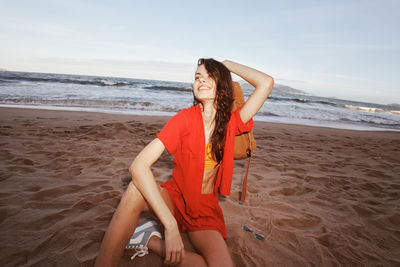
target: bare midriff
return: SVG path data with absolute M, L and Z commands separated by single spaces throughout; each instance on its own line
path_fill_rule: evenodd
M 201 193 L 204 194 L 210 194 L 214 192 L 214 188 L 216 176 L 218 169 L 218 167 L 215 167 L 217 168 L 206 170 L 204 171 Z

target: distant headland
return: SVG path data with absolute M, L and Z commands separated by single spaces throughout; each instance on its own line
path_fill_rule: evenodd
M 296 89 L 293 88 L 285 85 L 277 84 L 275 82 L 273 91 L 277 93 L 286 93 L 302 95 L 312 95 L 312 94 Z M 243 89 L 253 89 L 254 87 L 250 84 L 247 82 L 243 80 L 242 80 L 238 82 L 240 83 L 240 84 Z

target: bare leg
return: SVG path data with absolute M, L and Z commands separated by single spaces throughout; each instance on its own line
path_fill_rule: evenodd
M 233 266 L 233 262 L 231 257 L 227 246 L 225 241 L 219 232 L 212 230 L 201 230 L 197 231 L 189 232 L 189 237 L 196 250 L 203 256 L 208 266 Z
M 219 232 L 212 230 L 202 230 L 200 231 L 188 232 L 191 241 L 195 248 L 200 254 L 191 252 L 185 251 L 185 256 L 183 260 L 179 265 L 181 267 L 190 266 L 188 267 L 207 266 L 234 266 L 228 249 L 225 241 Z M 148 246 L 152 251 L 156 253 L 162 257 L 165 257 L 165 241 L 155 237 L 150 240 Z
M 191 252 L 185 250 L 185 254 L 184 258 L 180 264 L 178 266 L 182 267 L 187 266 L 193 267 L 202 266 L 207 266 L 205 261 L 203 257 L 197 253 Z M 149 249 L 163 258 L 165 258 L 165 241 L 160 239 L 157 237 L 152 237 L 148 243 L 148 247 Z
M 99 254 L 96 260 L 95 266 L 117 266 L 122 256 L 125 246 L 137 225 L 140 214 L 143 211 L 150 210 L 142 195 L 136 187 L 131 182 L 125 192 L 114 214 L 103 239 Z
M 117 266 L 123 254 L 124 248 L 135 229 L 141 212 L 144 211 L 151 211 L 151 207 L 148 206 L 141 193 L 131 182 L 125 192 L 113 216 L 102 242 L 98 257 L 97 257 L 95 265 L 96 267 L 103 266 Z M 196 253 L 185 251 L 185 257 L 179 266 L 188 266 L 192 267 L 197 266 L 206 266 L 206 263 L 202 256 Z M 149 240 L 148 247 L 149 249 L 163 258 L 165 258 L 165 242 L 159 238 L 154 236 Z M 167 191 L 163 189 L 160 189 L 162 197 L 172 212 L 173 210 L 173 205 Z

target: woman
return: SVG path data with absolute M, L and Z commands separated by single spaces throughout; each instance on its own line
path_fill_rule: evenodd
M 224 219 L 218 203 L 218 192 L 229 196 L 232 177 L 234 136 L 252 128 L 253 124 L 252 118 L 261 107 L 273 88 L 273 80 L 269 75 L 241 64 L 226 60 L 221 63 L 213 59 L 199 59 L 193 85 L 194 105 L 187 109 L 182 110 L 172 117 L 155 139 L 142 150 L 135 159 L 129 169 L 133 179 L 123 196 L 104 237 L 95 266 L 116 266 L 121 258 L 125 246 L 128 242 L 135 228 L 134 236 L 146 236 L 141 231 L 144 226 L 137 227 L 137 222 L 142 211 L 153 211 L 164 227 L 164 241 L 154 226 L 149 239 L 144 241 L 145 246 L 165 259 L 164 263 L 169 265 L 194 266 L 222 265 L 229 266 L 233 265 L 225 240 L 226 236 Z M 166 148 L 174 157 L 175 166 L 172 180 L 158 186 L 151 171 L 151 166 L 161 155 Z M 231 72 L 235 73 L 256 88 L 242 108 L 232 112 L 233 94 Z M 186 232 L 197 253 L 185 251 L 179 231 Z

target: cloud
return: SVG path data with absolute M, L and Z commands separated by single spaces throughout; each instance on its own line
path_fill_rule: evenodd
M 307 81 L 301 80 L 289 79 L 275 78 L 273 79 L 279 82 L 288 82 L 293 83 L 291 82 L 296 83 L 308 83 Z
M 52 72 L 75 74 L 110 76 L 121 77 L 172 81 L 191 82 L 193 81 L 193 77 L 196 67 L 194 63 L 159 61 L 153 60 L 135 60 L 115 58 L 81 58 L 48 57 L 33 58 L 34 63 L 38 66 L 40 65 L 42 70 L 47 71 L 51 68 Z
M 73 58 L 51 57 L 45 58 L 38 58 L 37 60 L 41 62 L 51 63 L 68 64 L 82 64 L 93 65 L 100 64 L 114 66 L 125 66 L 138 67 L 149 68 L 159 70 L 165 69 L 178 71 L 181 70 L 193 69 L 194 64 L 179 62 L 156 61 L 150 60 L 135 60 L 112 58 Z
M 348 50 L 392 50 L 398 48 L 397 46 L 388 44 L 364 44 L 348 43 L 344 43 L 340 44 L 340 43 L 335 44 L 331 43 L 328 43 L 324 44 L 311 44 L 307 46 L 308 48 L 317 49 L 338 49 L 343 50 L 341 49 Z

